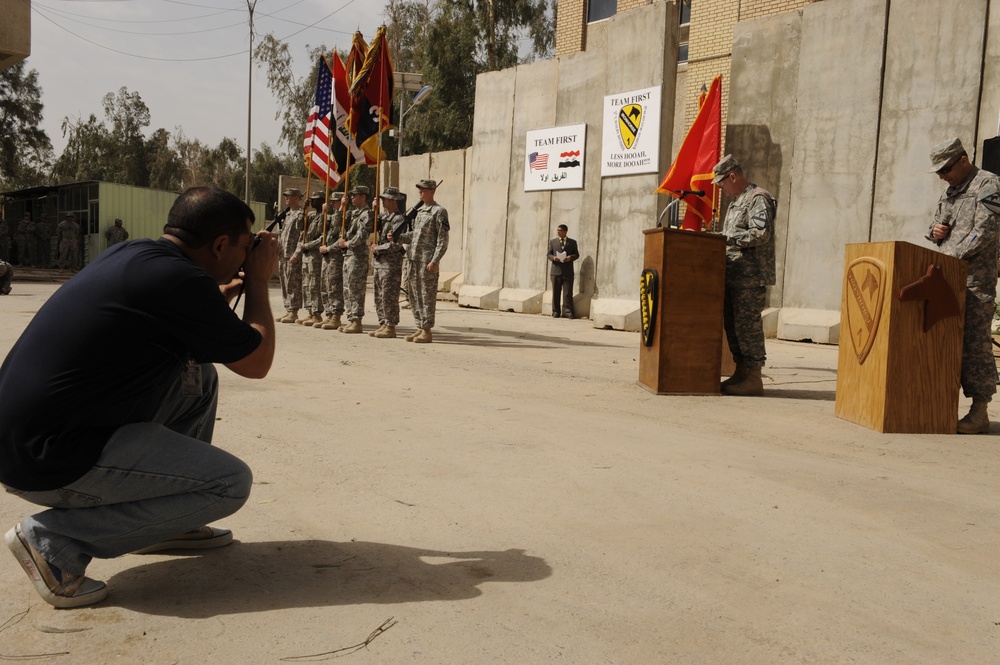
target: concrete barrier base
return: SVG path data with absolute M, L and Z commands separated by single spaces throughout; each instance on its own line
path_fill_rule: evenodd
M 505 288 L 500 291 L 499 296 L 499 300 L 497 308 L 502 311 L 510 311 L 520 313 L 530 313 L 534 314 L 542 312 L 542 300 L 543 292 L 531 289 L 519 289 Z
M 595 328 L 603 328 L 610 327 L 614 329 L 629 331 L 639 331 L 641 327 L 641 314 L 637 300 L 613 299 L 607 299 L 597 298 L 591 304 L 590 317 Z
M 778 315 L 776 338 L 792 341 L 810 340 L 817 343 L 832 344 L 839 344 L 840 322 L 840 311 L 794 308 L 782 308 Z
M 483 309 L 490 309 L 494 310 L 498 308 L 499 296 L 501 289 L 497 287 L 467 285 L 463 284 L 460 289 L 458 295 L 458 304 L 461 306 Z

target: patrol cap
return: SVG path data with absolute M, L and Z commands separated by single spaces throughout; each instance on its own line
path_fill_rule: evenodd
M 334 191 L 331 196 L 331 200 L 336 201 L 342 200 L 344 197 L 344 192 L 342 191 Z
M 301 197 L 301 191 L 296 188 L 287 188 L 283 193 L 284 197 L 285 196 Z
M 361 185 L 353 188 L 349 192 L 352 196 L 357 195 L 363 195 L 370 198 L 370 189 L 366 186 Z
M 739 163 L 731 154 L 727 154 L 712 168 L 715 175 L 712 181 L 713 184 L 718 184 L 728 175 L 737 169 L 741 168 Z
M 928 172 L 932 173 L 937 171 L 944 167 L 948 162 L 966 152 L 959 138 L 956 137 L 943 142 L 933 147 L 930 153 L 930 159 L 932 164 Z
M 386 199 L 397 200 L 397 201 L 401 199 L 401 194 L 397 187 L 386 187 L 382 194 L 378 197 L 381 199 Z
M 424 189 L 431 190 L 436 190 L 438 184 L 436 180 L 430 179 L 422 179 L 416 185 L 417 189 L 424 190 Z
M 309 201 L 321 201 L 325 198 L 323 192 L 315 192 L 309 195 Z
M 114 221 L 115 225 L 116 224 L 122 223 L 122 220 L 120 218 L 116 218 Z

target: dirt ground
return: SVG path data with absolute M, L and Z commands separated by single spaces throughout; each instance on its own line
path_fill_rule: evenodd
M 836 347 L 769 340 L 764 398 L 654 396 L 637 384 L 638 334 L 593 329 L 590 322 L 466 309 L 442 303 L 431 346 L 281 324 L 277 360 L 268 379 L 250 382 L 224 371 L 216 444 L 244 458 L 255 471 L 255 489 L 245 508 L 224 522 L 240 542 L 196 556 L 133 555 L 93 563 L 87 573 L 110 584 L 109 599 L 94 608 L 56 611 L 40 600 L 11 556 L 0 553 L 0 658 L 59 663 L 269 663 L 343 659 L 363 663 L 668 663 L 672 664 L 879 663 L 1000 663 L 1000 594 L 999 423 L 988 436 L 884 435 L 834 417 Z M 55 285 L 16 283 L 13 295 L 0 299 L 0 350 L 4 355 Z M 32 510 L 28 504 L 7 495 L 0 497 L 0 524 L 4 531 Z M 411 331 L 412 317 L 404 309 L 402 332 Z

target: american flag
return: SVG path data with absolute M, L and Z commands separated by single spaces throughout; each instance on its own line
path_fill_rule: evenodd
M 543 154 L 536 152 L 534 152 L 529 155 L 529 167 L 533 170 L 547 170 L 548 154 Z
M 304 140 L 304 156 L 311 172 L 333 189 L 341 182 L 337 166 L 337 160 L 330 155 L 330 129 L 332 105 L 333 77 L 325 58 L 321 56 L 318 68 L 314 104 L 308 117 Z

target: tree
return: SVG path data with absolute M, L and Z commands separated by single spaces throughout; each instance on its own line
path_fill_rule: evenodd
M 61 126 L 62 135 L 67 138 L 67 143 L 62 153 L 53 166 L 53 177 L 57 183 L 62 183 L 86 180 L 108 180 L 106 167 L 110 158 L 110 135 L 104 125 L 100 123 L 95 115 L 91 114 L 86 121 L 81 118 L 72 121 L 69 117 L 64 117 Z
M 180 189 L 181 177 L 181 163 L 178 155 L 171 145 L 171 134 L 166 129 L 159 128 L 151 135 L 145 145 L 146 159 L 149 171 L 149 187 L 171 191 Z
M 42 92 L 38 78 L 38 72 L 33 69 L 26 71 L 26 63 L 22 61 L 0 72 L 0 184 L 5 188 L 24 187 L 38 184 L 51 161 L 52 145 L 45 131 L 39 128 L 43 115 Z
M 129 93 L 126 87 L 121 87 L 117 94 L 107 93 L 103 99 L 103 104 L 106 120 L 110 126 L 108 133 L 111 142 L 106 151 L 110 161 L 107 165 L 107 179 L 114 182 L 139 186 L 149 186 L 149 167 L 147 163 L 147 148 L 143 133 L 150 123 L 150 111 L 137 92 Z

